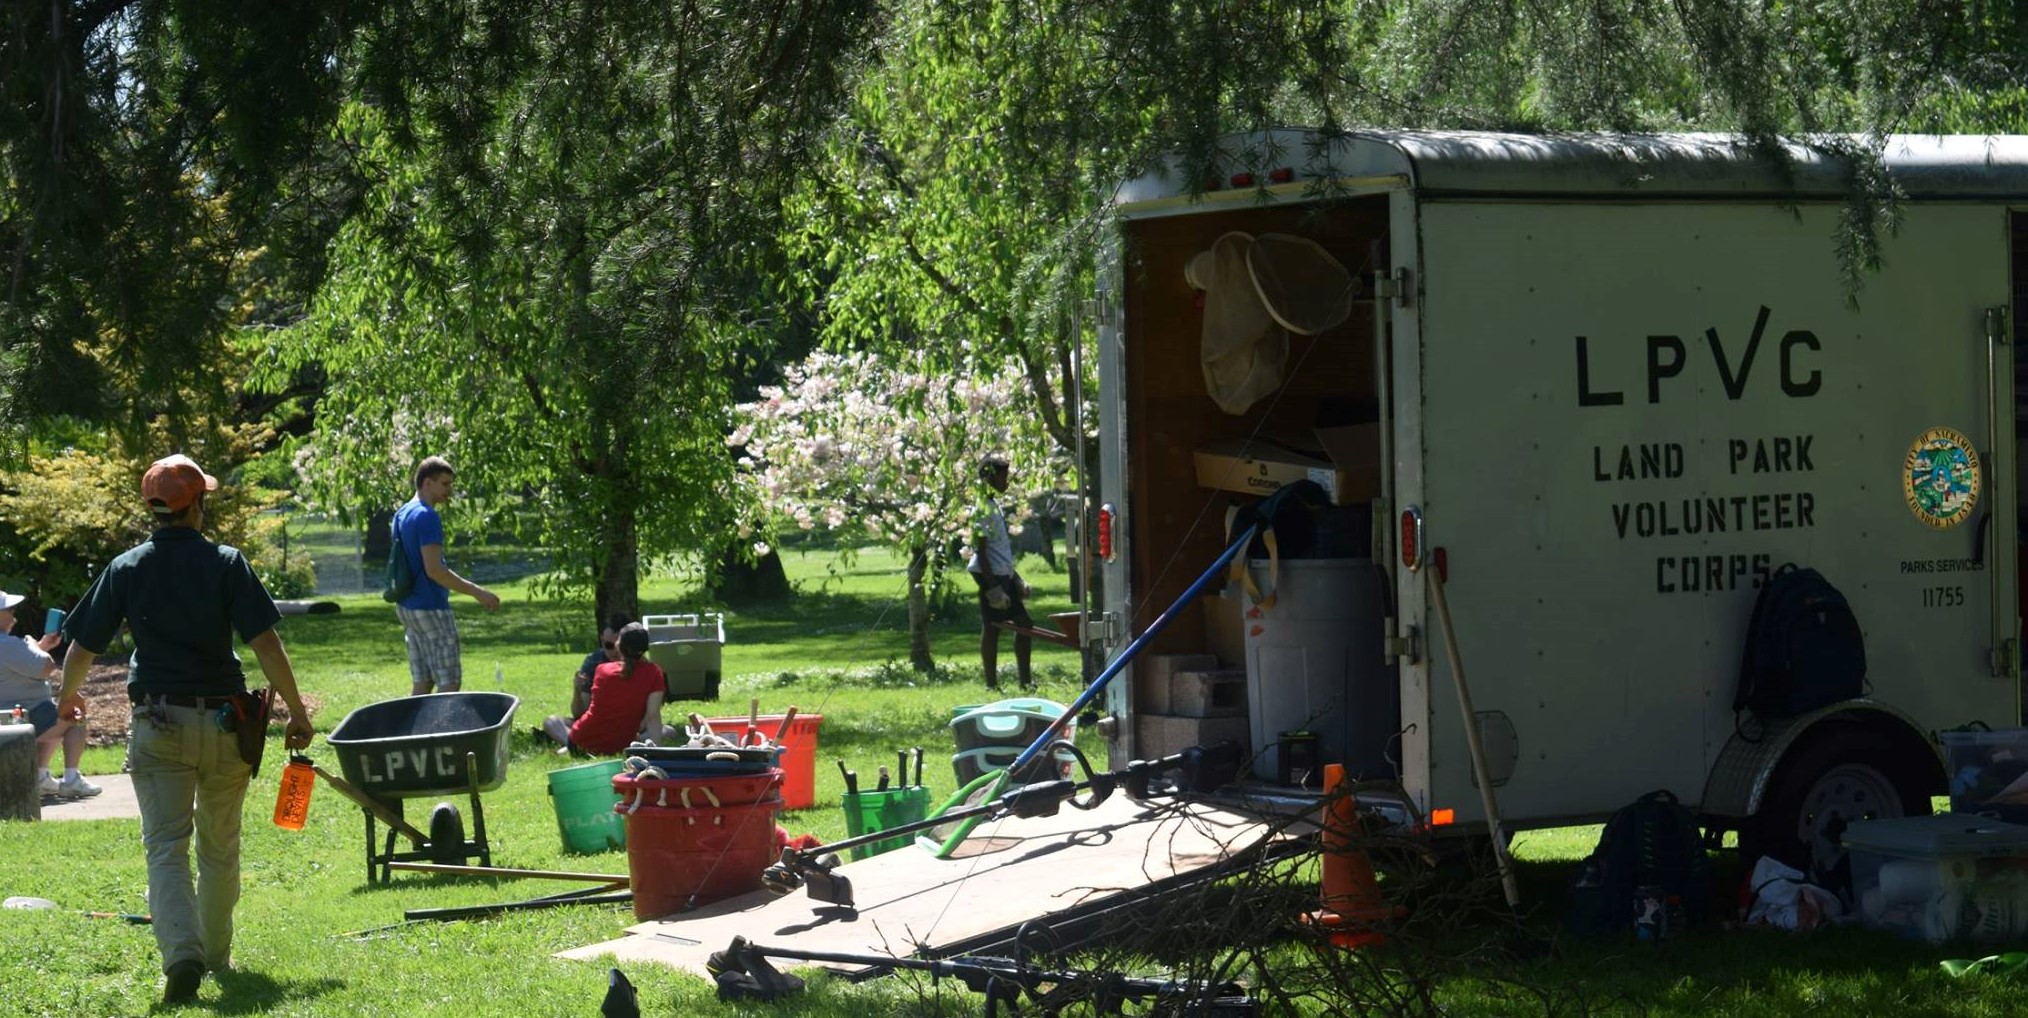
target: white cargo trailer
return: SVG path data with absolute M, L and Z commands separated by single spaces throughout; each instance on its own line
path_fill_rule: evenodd
M 1226 545 L 1226 512 L 1292 476 L 1319 479 L 1344 507 L 1325 559 L 1354 578 L 1311 582 L 1304 560 L 1282 556 L 1283 610 L 1306 601 L 1295 639 L 1271 647 L 1275 618 L 1232 589 L 1186 608 L 1150 654 L 1216 654 L 1248 676 L 1258 792 L 1273 792 L 1280 727 L 1306 710 L 1326 753 L 1368 783 L 1362 796 L 1442 835 L 1487 829 L 1426 574 L 1440 565 L 1500 808 L 1509 829 L 1593 821 L 1656 787 L 1694 804 L 1709 825 L 1759 839 L 1808 839 L 1834 816 L 1924 813 L 1946 783 L 1933 732 L 1974 722 L 2019 723 L 2014 328 L 2028 258 L 2028 138 L 1895 137 L 1884 158 L 1902 195 L 1876 267 L 1850 286 L 1839 250 L 1852 179 L 1843 159 L 1797 147 L 1783 165 L 1725 136 L 1542 137 L 1465 133 L 1363 133 L 1330 141 L 1292 131 L 1237 142 L 1208 190 L 1171 169 L 1123 186 L 1117 240 L 1100 278 L 1101 488 L 1111 532 L 1103 614 L 1088 636 L 1117 652 L 1175 600 Z M 1818 570 L 1847 597 L 1866 637 L 1865 695 L 1793 719 L 1737 726 L 1732 702 L 1755 593 L 1772 570 L 1791 562 Z M 1220 238 L 1311 240 L 1360 282 L 1355 293 L 1303 293 L 1317 275 L 1256 261 L 1251 297 L 1312 307 L 1352 300 L 1351 314 L 1313 337 L 1289 332 L 1236 373 L 1207 370 L 1205 319 L 1248 314 L 1232 271 L 1217 273 Z M 1193 722 L 1140 711 L 1153 656 L 1108 691 L 1114 757 L 1143 755 Z

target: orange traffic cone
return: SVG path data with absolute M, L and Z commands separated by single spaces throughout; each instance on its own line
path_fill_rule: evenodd
M 1356 842 L 1361 834 L 1355 797 L 1341 764 L 1326 764 L 1324 773 L 1328 802 L 1323 826 L 1322 908 L 1302 915 L 1303 922 L 1331 931 L 1332 945 L 1347 949 L 1378 945 L 1386 939 L 1375 926 L 1407 914 L 1405 909 L 1388 906 L 1382 898 L 1370 860 Z

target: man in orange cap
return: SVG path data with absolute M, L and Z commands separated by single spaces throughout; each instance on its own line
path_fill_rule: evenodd
M 148 540 L 116 557 L 96 579 L 64 624 L 72 645 L 65 657 L 58 706 L 60 716 L 82 720 L 85 706 L 79 693 L 92 663 L 125 624 L 135 644 L 127 680 L 133 709 L 128 753 L 133 784 L 141 815 L 154 932 L 166 977 L 164 1003 L 194 1001 L 204 973 L 229 970 L 234 907 L 239 896 L 242 805 L 252 771 L 224 723 L 234 695 L 246 692 L 244 673 L 231 641 L 235 634 L 253 650 L 274 693 L 289 709 L 284 745 L 292 751 L 308 747 L 313 731 L 281 639 L 274 629 L 280 613 L 241 551 L 203 537 L 205 497 L 219 482 L 180 453 L 157 461 L 145 472 L 140 488 L 158 527 Z M 198 875 L 193 893 L 189 845 L 195 834 Z

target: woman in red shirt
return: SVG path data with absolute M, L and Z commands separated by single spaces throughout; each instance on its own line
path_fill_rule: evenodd
M 605 662 L 594 670 L 589 708 L 572 723 L 554 715 L 545 720 L 544 729 L 553 738 L 562 733 L 567 739 L 565 748 L 595 755 L 617 755 L 636 741 L 664 741 L 671 731 L 661 724 L 660 713 L 666 692 L 666 679 L 659 666 L 642 660 L 650 644 L 648 630 L 640 623 L 630 623 L 620 630 L 618 640 L 622 660 Z

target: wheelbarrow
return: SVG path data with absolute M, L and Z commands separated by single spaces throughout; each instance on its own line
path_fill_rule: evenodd
M 370 704 L 352 711 L 325 739 L 337 753 L 342 779 L 319 767 L 315 771 L 329 786 L 359 805 L 365 813 L 366 853 L 369 882 L 388 882 L 392 863 L 424 861 L 454 865 L 476 857 L 482 867 L 491 865 L 480 793 L 497 789 L 505 780 L 512 718 L 520 700 L 502 692 L 453 692 L 404 697 Z M 402 811 L 403 799 L 457 794 L 468 794 L 475 836 L 467 840 L 462 817 L 453 803 L 438 803 L 431 812 L 427 833 L 407 822 Z M 397 836 L 409 839 L 414 850 L 396 852 Z M 377 849 L 377 822 L 387 826 L 384 843 Z

